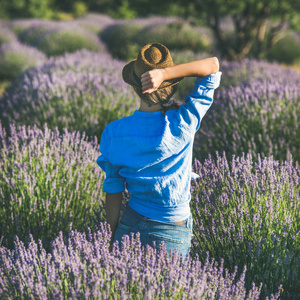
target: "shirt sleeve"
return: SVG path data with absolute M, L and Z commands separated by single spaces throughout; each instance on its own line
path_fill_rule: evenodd
M 199 128 L 202 119 L 213 102 L 214 90 L 219 87 L 221 78 L 221 72 L 217 72 L 206 76 L 202 78 L 197 78 L 192 93 L 185 97 L 185 104 L 181 106 L 179 110 L 182 118 L 187 123 L 193 128 L 194 128 L 196 132 Z
M 108 157 L 109 149 L 109 139 L 105 130 L 104 130 L 101 137 L 100 148 L 101 155 L 97 158 L 97 163 L 106 174 L 106 177 L 103 183 L 103 187 L 102 188 L 104 192 L 110 193 L 114 193 L 123 192 L 125 189 L 125 178 L 123 177 L 119 174 L 120 168 L 120 167 L 115 166 L 110 162 Z

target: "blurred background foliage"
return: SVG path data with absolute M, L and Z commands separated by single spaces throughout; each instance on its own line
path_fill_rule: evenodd
M 222 49 L 220 56 L 230 60 L 238 60 L 246 57 L 251 58 L 267 58 L 271 60 L 282 59 L 281 50 L 274 54 L 271 49 L 280 41 L 288 51 L 288 56 L 299 50 L 299 41 L 293 42 L 293 36 L 290 31 L 300 32 L 299 20 L 300 10 L 300 2 L 296 0 L 273 1 L 265 0 L 248 0 L 244 1 L 232 0 L 225 2 L 221 0 L 212 0 L 208 1 L 200 0 L 193 1 L 189 0 L 167 0 L 163 1 L 157 0 L 148 1 L 144 0 L 89 0 L 85 1 L 57 0 L 0 0 L 0 18 L 4 20 L 18 18 L 37 18 L 61 20 L 65 21 L 80 17 L 89 12 L 95 12 L 109 15 L 113 18 L 120 19 L 130 19 L 152 15 L 175 16 L 183 18 L 187 24 L 194 24 L 210 28 L 215 39 L 218 49 Z M 289 58 L 288 63 L 293 63 L 295 59 Z M 135 49 L 134 43 L 132 43 L 131 48 Z M 228 19 L 224 23 L 224 18 Z

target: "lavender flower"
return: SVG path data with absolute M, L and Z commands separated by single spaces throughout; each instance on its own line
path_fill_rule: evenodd
M 0 22 L 0 46 L 4 44 L 12 43 L 17 41 L 17 39 L 13 32 L 11 31 L 5 23 Z
M 99 33 L 105 28 L 110 25 L 111 25 L 116 21 L 110 17 L 106 15 L 94 13 L 90 13 L 80 18 L 75 19 L 73 23 L 78 24 L 84 28 L 98 34 Z
M 99 146 L 96 137 L 89 143 L 86 137 L 75 131 L 70 133 L 67 129 L 61 135 L 57 129 L 51 130 L 45 125 L 43 130 L 33 127 L 19 126 L 17 129 L 15 125 L 10 125 L 10 136 L 8 137 L 0 122 L 0 153 L 1 159 L 0 166 L 0 197 L 1 201 L 0 212 L 0 237 L 4 237 L 1 244 L 11 246 L 15 235 L 24 241 L 29 232 L 36 238 L 41 239 L 47 248 L 51 240 L 61 231 L 65 233 L 72 229 L 87 230 L 88 226 L 92 228 L 103 218 L 103 200 L 102 189 L 103 173 L 95 162 L 98 156 Z
M 229 86 L 216 91 L 214 104 L 212 108 L 206 116 L 195 142 L 195 147 L 196 157 L 202 160 L 210 154 L 214 155 L 216 151 L 225 152 L 228 157 L 235 155 L 239 156 L 243 153 L 250 153 L 255 158 L 259 153 L 264 157 L 273 155 L 275 159 L 286 160 L 291 154 L 295 161 L 300 161 L 299 151 L 300 147 L 299 139 L 300 133 L 300 129 L 298 125 L 298 120 L 300 116 L 299 100 L 300 94 L 300 74 L 290 69 L 276 68 L 276 65 L 267 65 L 260 77 L 255 74 L 264 65 L 259 63 L 257 68 L 253 67 L 250 69 L 249 76 L 252 72 L 254 78 L 250 78 L 235 86 Z M 226 68 L 223 73 L 226 78 Z M 255 65 L 255 61 L 251 62 Z
M 85 29 L 75 22 L 56 22 L 52 21 L 50 22 L 40 21 L 42 22 L 37 22 L 30 26 L 19 35 L 20 40 L 23 42 L 38 48 L 49 56 L 61 55 L 67 52 L 71 53 L 81 49 L 85 49 L 97 52 L 105 52 L 105 46 L 101 42 L 95 33 L 92 32 Z
M 259 299 L 261 287 L 252 286 L 248 293 L 245 288 L 245 270 L 239 278 L 235 272 L 231 274 L 224 267 L 208 257 L 203 264 L 196 259 L 187 258 L 183 263 L 181 259 L 175 252 L 170 257 L 163 246 L 159 251 L 149 246 L 145 248 L 141 247 L 139 237 L 123 237 L 122 249 L 115 245 L 112 252 L 108 252 L 108 243 L 110 236 L 109 229 L 105 223 L 100 223 L 100 229 L 94 233 L 85 234 L 70 230 L 68 237 L 61 234 L 52 242 L 51 253 L 47 254 L 40 241 L 36 243 L 31 236 L 27 247 L 17 238 L 13 251 L 0 246 L 0 295 L 5 298 L 16 298 L 20 297 L 46 299 L 50 298 L 59 299 L 69 298 L 96 299 L 199 299 L 207 298 L 228 299 Z
M 21 73 L 30 68 L 38 65 L 42 63 L 46 60 L 46 56 L 43 53 L 36 49 L 16 42 L 11 44 L 3 44 L 0 48 L 0 79 L 10 79 L 10 80 L 14 78 Z
M 113 120 L 132 113 L 137 106 L 137 97 L 127 84 L 122 81 L 121 72 L 124 63 L 112 59 L 109 55 L 92 53 L 84 50 L 73 54 L 69 54 L 61 58 L 51 59 L 42 66 L 32 69 L 25 73 L 7 89 L 0 101 L 0 115 L 4 126 L 8 129 L 10 123 L 33 125 L 34 124 L 41 128 L 46 121 L 51 129 L 57 126 L 61 132 L 64 127 L 70 130 L 84 131 L 90 136 L 99 136 L 106 125 Z
M 43 27 L 45 25 L 43 24 L 50 26 L 55 23 L 54 21 L 37 19 L 14 19 L 7 22 L 6 23 L 11 30 L 20 38 L 20 35 L 22 35 L 22 33 L 30 27 L 34 26 L 39 25 Z
M 218 156 L 216 160 L 209 158 L 202 163 L 195 161 L 195 172 L 200 175 L 200 179 L 193 183 L 193 199 L 191 203 L 195 225 L 194 230 L 195 237 L 192 251 L 201 257 L 205 257 L 205 253 L 209 251 L 210 255 L 220 262 L 224 258 L 224 266 L 233 272 L 235 266 L 238 266 L 238 275 L 243 271 L 243 266 L 247 265 L 246 281 L 246 288 L 250 288 L 253 281 L 257 284 L 263 282 L 262 295 L 269 296 L 270 292 L 276 292 L 279 282 L 283 285 L 284 292 L 283 299 L 291 299 L 297 295 L 298 285 L 300 278 L 300 265 L 297 259 L 299 252 L 299 234 L 298 230 L 300 223 L 299 215 L 300 203 L 300 169 L 297 163 L 295 167 L 292 160 L 280 163 L 272 158 L 261 159 L 259 155 L 256 164 L 251 156 L 233 157 L 229 162 L 224 155 L 222 157 Z

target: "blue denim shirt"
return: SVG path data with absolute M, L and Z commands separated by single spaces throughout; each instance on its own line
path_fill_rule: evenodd
M 125 186 L 130 193 L 129 206 L 140 214 L 155 220 L 166 222 L 176 222 L 181 221 L 189 217 L 190 213 L 189 203 L 191 199 L 190 188 L 191 180 L 198 176 L 191 171 L 192 165 L 192 152 L 195 133 L 199 129 L 201 121 L 213 101 L 214 90 L 220 85 L 221 71 L 202 78 L 197 78 L 192 93 L 185 98 L 185 104 L 178 109 L 167 111 L 164 116 L 161 111 L 151 113 L 136 111 L 131 115 L 112 122 L 106 126 L 101 137 L 100 150 L 101 154 L 97 160 L 98 165 L 107 173 L 103 185 L 103 192 L 116 193 L 125 191 Z

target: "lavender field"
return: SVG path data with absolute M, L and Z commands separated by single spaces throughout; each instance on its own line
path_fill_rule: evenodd
M 102 130 L 110 121 L 132 114 L 138 107 L 138 97 L 122 80 L 121 71 L 126 60 L 135 55 L 147 36 L 169 45 L 174 61 L 179 63 L 210 56 L 214 42 L 207 28 L 197 28 L 198 41 L 188 25 L 181 26 L 177 41 L 172 34 L 166 36 L 164 26 L 178 28 L 178 19 L 157 17 L 127 21 L 116 21 L 104 15 L 92 15 L 69 22 L 30 20 L 16 20 L 0 24 L 0 80 L 9 81 L 0 99 L 0 299 L 299 299 L 300 295 L 300 99 L 300 73 L 275 63 L 248 59 L 238 62 L 221 61 L 222 83 L 216 92 L 213 106 L 207 114 L 195 139 L 193 169 L 201 177 L 193 182 L 191 207 L 194 220 L 194 234 L 190 256 L 184 261 L 175 252 L 169 257 L 164 248 L 141 247 L 138 235 L 123 238 L 122 245 L 115 244 L 112 251 L 108 250 L 110 231 L 105 221 L 103 182 L 105 175 L 96 163 Z M 194 78 L 181 81 L 176 97 L 179 102 L 192 90 Z M 139 32 L 143 32 L 142 38 L 119 49 L 117 41 L 134 39 Z M 124 192 L 123 211 L 129 195 Z

